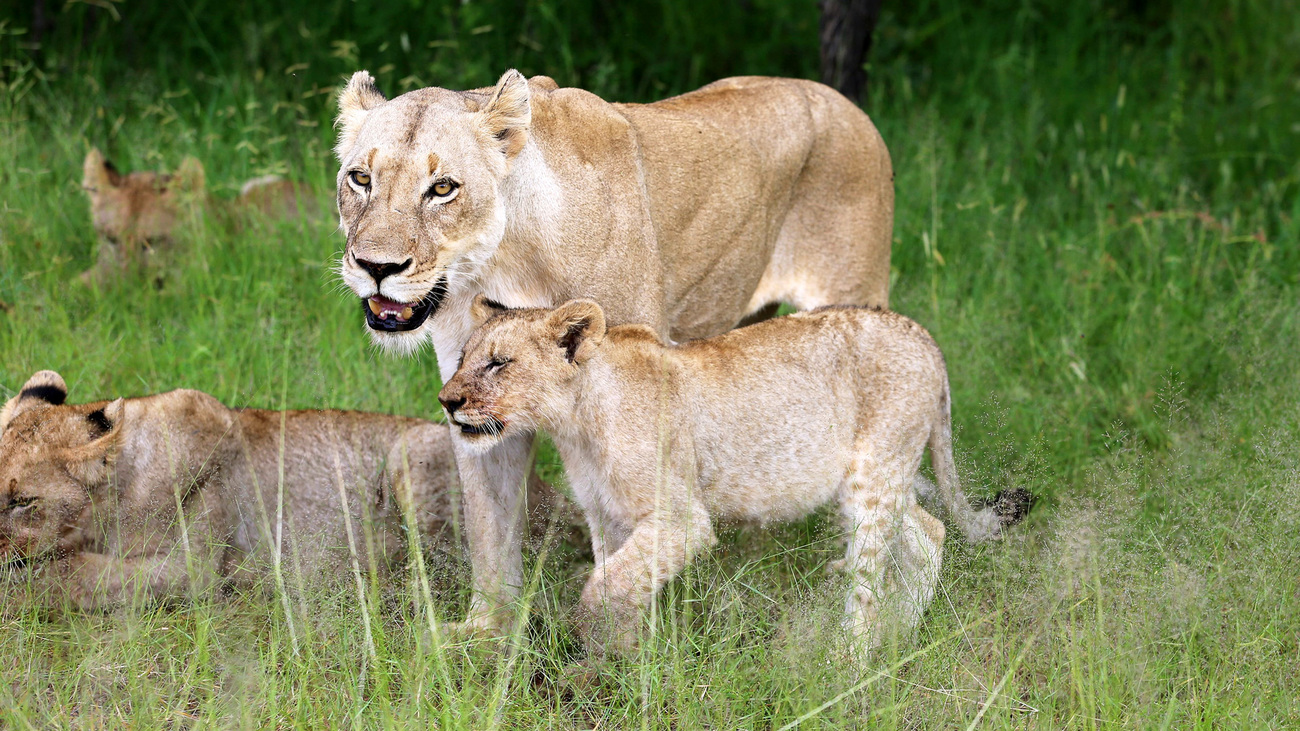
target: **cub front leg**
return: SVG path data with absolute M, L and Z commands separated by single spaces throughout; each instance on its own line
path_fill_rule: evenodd
M 462 489 L 464 513 L 472 575 L 472 594 L 470 606 L 465 622 L 456 629 L 471 633 L 501 634 L 507 628 L 522 587 L 522 540 L 526 530 L 525 499 L 525 479 L 528 472 L 532 433 L 505 438 L 486 452 L 473 452 L 457 438 L 453 437 Z
M 583 591 L 578 612 L 578 629 L 590 651 L 596 654 L 632 651 L 637 645 L 637 631 L 642 612 L 653 602 L 659 590 L 699 554 L 716 545 L 717 541 L 709 516 L 702 506 L 693 506 L 683 515 L 653 515 L 639 522 L 630 535 L 614 553 L 596 566 Z

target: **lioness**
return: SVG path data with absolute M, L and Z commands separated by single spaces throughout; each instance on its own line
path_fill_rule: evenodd
M 123 174 L 95 148 L 91 148 L 84 161 L 82 187 L 89 199 L 94 228 L 100 240 L 96 265 L 79 275 L 79 281 L 86 283 L 106 281 L 126 268 L 149 263 L 159 248 L 170 244 L 192 206 L 201 205 L 220 212 L 227 217 L 254 211 L 270 217 L 296 216 L 302 206 L 310 206 L 311 192 L 306 187 L 275 176 L 264 176 L 244 182 L 237 200 L 230 203 L 221 203 L 207 195 L 205 171 L 201 162 L 195 157 L 185 157 L 174 173 L 140 171 Z
M 476 292 L 511 306 L 552 306 L 578 296 L 600 301 L 612 323 L 644 322 L 662 338 L 684 339 L 718 334 L 785 301 L 801 309 L 834 303 L 887 305 L 893 194 L 891 164 L 884 142 L 867 116 L 831 88 L 804 80 L 752 77 L 725 79 L 684 95 L 651 104 L 613 104 L 541 76 L 528 80 L 511 69 L 491 88 L 467 91 L 426 88 L 386 100 L 366 71 L 356 72 L 339 97 L 337 200 L 347 244 L 339 269 L 343 280 L 359 298 L 370 333 L 382 346 L 408 353 L 432 341 L 442 375 L 450 376 L 471 330 L 469 305 Z M 475 594 L 465 628 L 498 632 L 521 585 L 519 482 L 525 473 L 532 435 L 517 430 L 488 451 L 456 449 L 464 490 Z
M 878 643 L 877 620 L 882 601 L 894 594 L 902 627 L 914 626 L 933 595 L 939 574 L 944 525 L 917 504 L 913 484 L 927 444 L 943 503 L 969 540 L 989 539 L 1023 515 L 1026 494 L 1000 496 L 995 507 L 974 511 L 959 487 L 951 447 L 950 400 L 944 357 L 928 333 L 909 318 L 879 309 L 834 306 L 759 323 L 706 340 L 667 346 L 653 329 L 638 324 L 607 328 L 602 307 L 590 300 L 573 300 L 558 308 L 506 310 L 479 297 L 474 304 L 474 321 L 485 323 L 469 339 L 459 368 L 439 397 L 469 448 L 482 451 L 513 435 L 544 428 L 553 438 L 591 529 L 596 567 L 581 596 L 582 630 L 595 649 L 633 647 L 637 617 L 660 588 L 696 556 L 716 544 L 715 524 L 730 521 L 772 522 L 797 518 L 830 501 L 838 504 L 849 538 L 844 568 L 851 578 L 846 622 L 863 651 Z
M 446 543 L 455 510 L 456 475 L 446 427 L 412 418 L 354 412 L 234 410 L 199 391 L 179 390 L 151 396 L 77 405 L 64 404 L 67 388 L 58 373 L 41 370 L 0 410 L 0 565 L 36 564 L 42 585 L 55 601 L 65 598 L 84 608 L 176 596 L 222 584 L 245 584 L 264 574 L 279 544 L 286 571 L 301 569 L 304 583 L 346 575 L 351 548 L 339 491 L 347 494 L 347 515 L 361 566 L 383 566 L 402 555 L 402 505 L 410 505 L 418 531 L 428 544 Z M 534 478 L 528 493 L 535 510 L 557 498 L 546 484 Z

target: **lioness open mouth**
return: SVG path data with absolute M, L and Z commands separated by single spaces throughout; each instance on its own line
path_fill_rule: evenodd
M 445 296 L 447 287 L 445 278 L 439 281 L 428 294 L 416 302 L 404 303 L 391 300 L 378 294 L 362 301 L 367 325 L 373 330 L 388 332 L 410 331 L 420 327 L 430 315 L 437 311 Z
M 480 424 L 470 424 L 456 420 L 456 424 L 459 428 L 462 434 L 472 436 L 498 434 L 504 429 L 504 424 L 500 421 L 494 418 L 490 418 Z

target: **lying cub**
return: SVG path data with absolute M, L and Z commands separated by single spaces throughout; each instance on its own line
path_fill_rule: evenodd
M 917 504 L 913 484 L 927 444 L 944 504 L 969 540 L 989 539 L 1023 515 L 1027 494 L 1000 497 L 996 507 L 975 511 L 960 490 L 951 449 L 949 390 L 943 356 L 929 334 L 913 321 L 892 312 L 852 307 L 829 307 L 767 321 L 704 340 L 665 346 L 650 328 L 633 324 L 606 329 L 602 308 L 588 299 L 571 301 L 558 308 L 506 310 L 480 297 L 472 308 L 477 329 L 467 343 L 459 369 L 440 392 L 440 400 L 469 448 L 485 449 L 504 435 L 542 428 L 551 434 L 591 528 L 596 567 L 582 594 L 580 628 L 594 650 L 633 648 L 639 615 L 665 583 L 716 542 L 715 524 L 733 521 L 772 522 L 797 518 L 830 501 L 838 504 L 849 538 L 844 568 L 853 582 L 847 601 L 847 623 L 861 652 L 879 643 L 878 618 L 884 607 L 905 627 L 914 626 L 933 595 L 939 574 L 944 525 Z
M 104 283 L 131 267 L 151 266 L 160 249 L 170 245 L 187 214 L 197 211 L 196 206 L 205 206 L 227 218 L 253 212 L 276 218 L 296 216 L 302 208 L 312 208 L 312 196 L 308 188 L 276 176 L 265 176 L 245 182 L 237 199 L 229 203 L 220 202 L 206 194 L 206 177 L 202 163 L 194 157 L 186 157 L 173 174 L 144 171 L 123 174 L 96 149 L 91 148 L 84 161 L 82 186 L 89 199 L 93 223 L 100 240 L 96 265 L 79 276 L 82 283 Z
M 0 564 L 8 565 L 11 579 L 25 563 L 33 568 L 41 590 L 86 608 L 183 595 L 224 584 L 246 584 L 266 574 L 277 544 L 287 576 L 300 569 L 303 587 L 350 574 L 350 550 L 340 491 L 347 494 L 347 511 L 361 567 L 382 567 L 405 556 L 402 505 L 409 505 L 425 545 L 447 544 L 455 512 L 456 475 L 447 426 L 405 417 L 339 411 L 231 410 L 204 392 L 185 390 L 108 402 L 67 405 L 65 381 L 54 371 L 40 371 L 0 410 Z M 547 484 L 533 478 L 528 498 L 535 511 L 556 497 Z

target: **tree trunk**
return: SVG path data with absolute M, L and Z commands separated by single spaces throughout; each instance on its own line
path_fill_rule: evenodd
M 818 0 L 821 8 L 820 37 L 821 76 L 823 83 L 832 86 L 857 104 L 866 98 L 867 76 L 864 65 L 879 16 L 881 0 Z

